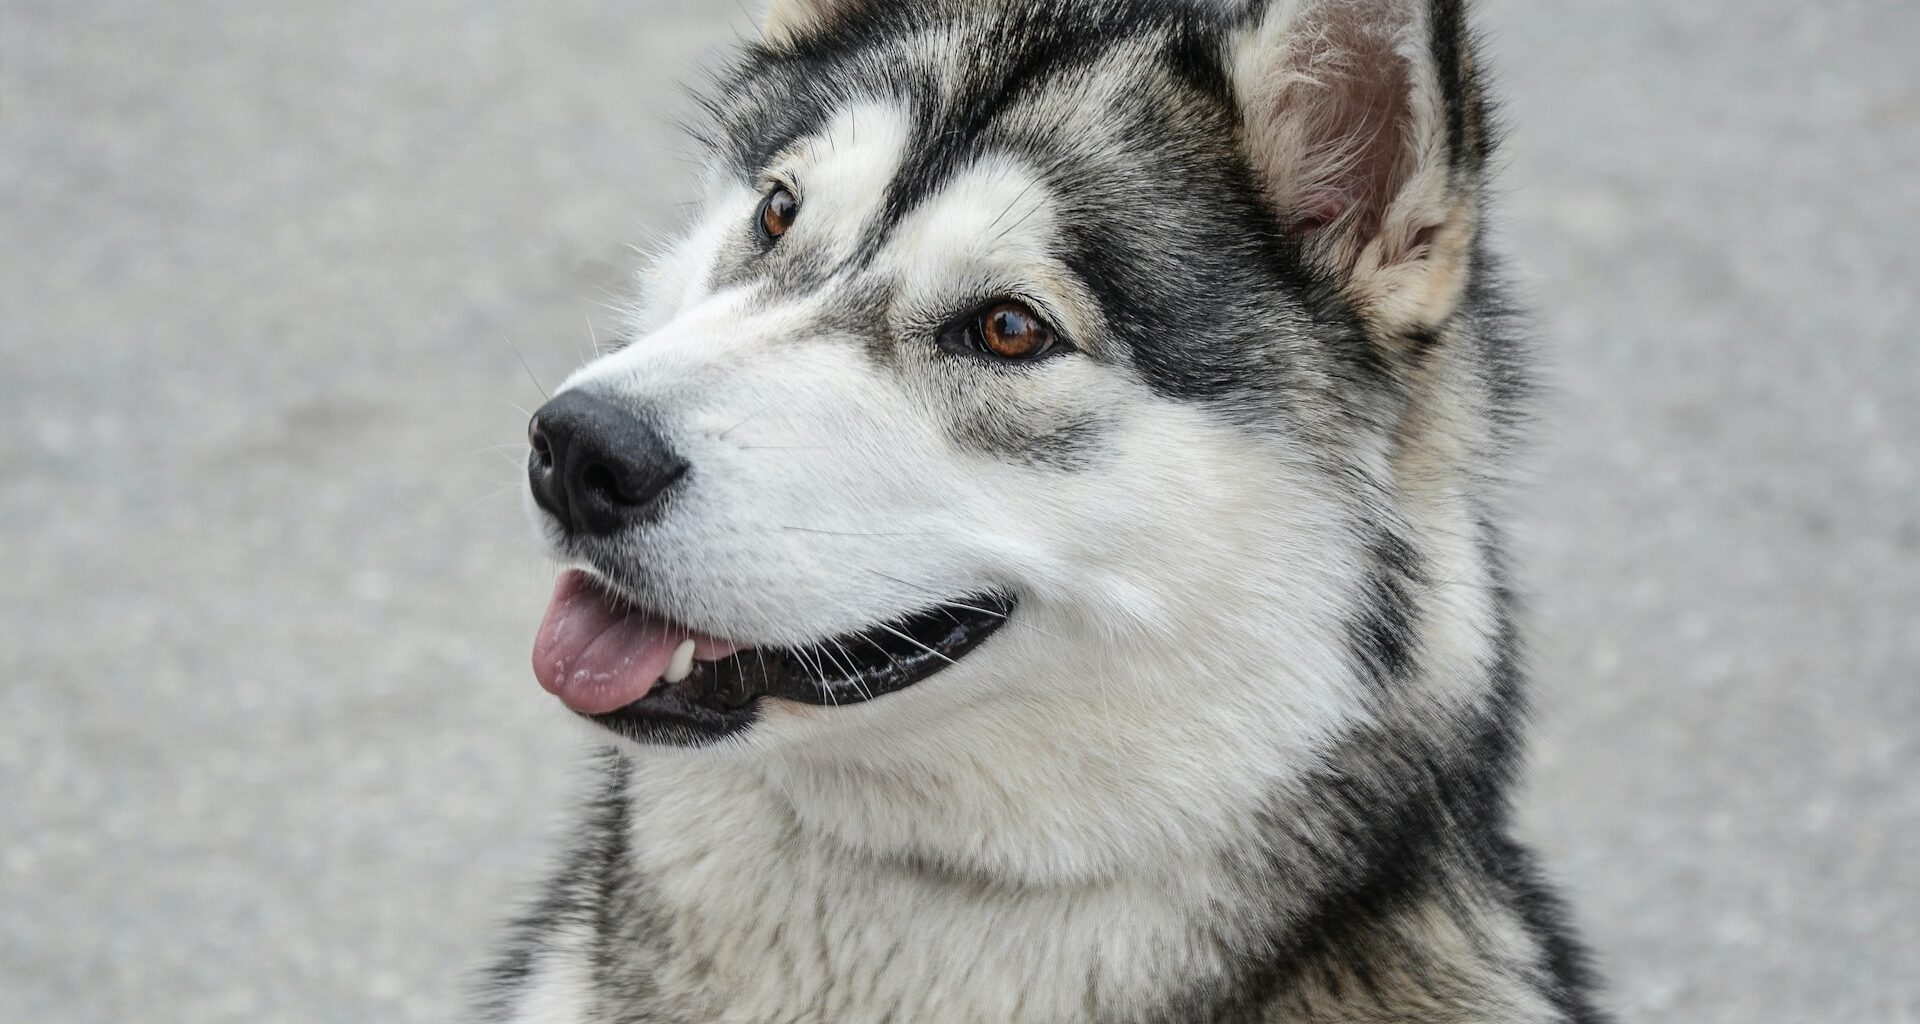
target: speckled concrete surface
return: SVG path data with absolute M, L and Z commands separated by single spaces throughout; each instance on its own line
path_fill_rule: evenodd
M 523 538 L 506 450 L 537 395 L 503 337 L 548 381 L 581 355 L 646 226 L 672 224 L 686 189 L 684 152 L 666 124 L 668 86 L 752 19 L 742 4 L 416 1 L 404 4 L 0 0 L 0 877 L 0 1019 L 17 1022 L 447 1020 L 503 906 L 536 871 L 577 773 L 573 735 L 528 678 L 524 653 L 549 575 Z M 1920 1020 L 1920 563 L 1920 173 L 1920 24 L 1906 0 L 1589 3 L 1499 0 L 1483 8 L 1512 123 L 1502 233 L 1535 308 L 1552 381 L 1527 528 L 1541 712 L 1525 821 L 1574 897 L 1625 1020 L 1647 1022 L 1888 1022 Z

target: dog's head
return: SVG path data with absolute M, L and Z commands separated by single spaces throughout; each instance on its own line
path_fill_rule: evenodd
M 575 570 L 562 578 L 535 650 L 537 674 L 568 705 L 630 740 L 784 759 L 791 785 L 830 787 L 861 811 L 860 842 L 887 842 L 881 803 L 905 793 L 937 803 L 961 775 L 981 787 L 971 812 L 1005 825 L 1019 796 L 1059 783 L 1087 794 L 1081 806 L 1058 806 L 1047 869 L 1085 870 L 1101 842 L 1124 844 L 1099 795 L 1163 807 L 1166 827 L 1237 796 L 1239 785 L 1168 768 L 1197 749 L 1261 787 L 1365 711 L 1367 679 L 1397 624 L 1381 621 L 1379 566 L 1396 558 L 1394 470 L 1417 366 L 1463 307 L 1482 142 L 1454 5 L 1395 0 L 1273 0 L 1243 11 L 1172 3 L 777 0 L 766 29 L 711 99 L 706 194 L 693 226 L 647 270 L 623 346 L 576 372 L 531 424 L 530 508 L 542 534 Z

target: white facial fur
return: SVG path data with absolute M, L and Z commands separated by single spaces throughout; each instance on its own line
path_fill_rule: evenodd
M 563 387 L 591 387 L 648 410 L 692 467 L 685 488 L 629 550 L 661 608 L 700 629 L 762 646 L 809 643 L 997 586 L 1020 598 L 1011 622 L 974 653 L 911 689 L 843 708 L 774 703 L 738 745 L 656 757 L 762 770 L 808 826 L 856 851 L 933 857 L 1007 877 L 1054 881 L 1103 877 L 1130 863 L 1172 864 L 1206 845 L 1203 832 L 1283 790 L 1310 752 L 1364 715 L 1338 642 L 1359 557 L 1343 500 L 1286 442 L 1222 423 L 1200 408 L 1157 396 L 1103 349 L 1100 310 L 1046 253 L 1055 214 L 1044 182 L 1016 163 L 990 159 L 958 175 L 903 221 L 864 269 L 838 275 L 813 294 L 778 294 L 765 285 L 707 287 L 756 211 L 757 191 L 717 178 L 703 219 L 650 270 L 629 346 L 580 369 Z M 901 112 L 875 103 L 847 110 L 776 163 L 773 173 L 801 188 L 801 213 L 781 245 L 833 248 L 875 216 L 905 139 Z M 1087 351 L 998 373 L 936 348 L 929 326 L 961 301 L 1004 292 L 1027 298 Z M 1087 458 L 1070 469 L 974 449 L 956 439 L 956 422 L 988 413 L 1020 423 L 1064 411 L 1096 418 Z M 889 358 L 876 358 L 867 338 L 820 331 L 841 291 L 880 282 L 887 290 Z M 1203 757 L 1214 769 L 1202 776 L 1182 769 Z

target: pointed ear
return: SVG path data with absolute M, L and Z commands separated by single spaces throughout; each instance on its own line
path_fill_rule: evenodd
M 858 5 L 861 0 L 770 0 L 763 24 L 763 41 L 772 46 L 784 46 L 824 29 Z
M 1384 335 L 1398 337 L 1436 327 L 1456 308 L 1470 271 L 1486 132 L 1460 0 L 1255 0 L 1255 10 L 1231 40 L 1230 73 L 1242 110 L 1245 150 L 1284 229 L 1300 239 L 1313 260 L 1339 278 L 1350 302 Z

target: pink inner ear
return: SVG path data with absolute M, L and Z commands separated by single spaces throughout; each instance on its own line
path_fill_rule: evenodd
M 1287 229 L 1297 238 L 1311 238 L 1348 258 L 1358 253 L 1379 229 L 1393 200 L 1413 170 L 1414 156 L 1408 131 L 1412 124 L 1412 69 L 1398 48 L 1406 27 L 1402 0 L 1331 0 L 1309 3 L 1303 21 L 1289 26 L 1289 37 L 1277 43 L 1275 89 L 1264 97 L 1270 123 L 1256 126 L 1276 148 L 1267 153 L 1275 198 L 1287 214 Z M 1337 232 L 1341 237 L 1330 244 L 1328 237 Z

